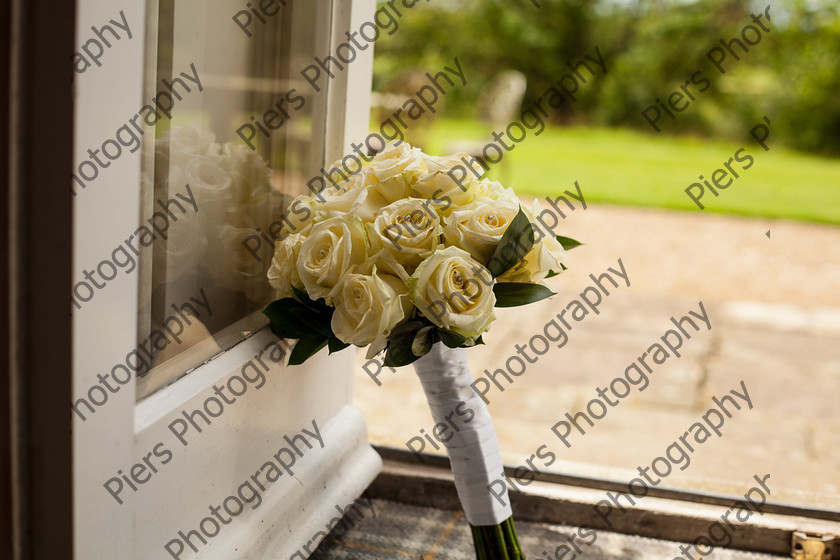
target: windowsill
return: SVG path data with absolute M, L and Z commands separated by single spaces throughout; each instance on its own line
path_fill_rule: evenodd
M 147 397 L 163 387 L 175 382 L 183 377 L 208 364 L 225 351 L 245 341 L 267 326 L 267 321 L 264 315 L 258 312 L 254 312 L 212 335 L 208 333 L 203 339 L 154 368 L 138 379 L 137 388 L 137 397 L 138 401 Z

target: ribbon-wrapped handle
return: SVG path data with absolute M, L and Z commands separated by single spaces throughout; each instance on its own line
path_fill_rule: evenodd
M 503 465 L 497 439 L 487 407 L 471 386 L 473 381 L 465 350 L 461 348 L 451 349 L 439 342 L 432 346 L 430 352 L 414 362 L 414 366 L 423 387 L 434 421 L 449 426 L 448 430 L 440 430 L 447 435 L 437 439 L 445 445 L 451 464 L 457 491 L 468 522 L 475 526 L 500 524 L 512 515 L 506 488 L 498 498 L 489 492 L 488 485 L 503 476 Z M 468 421 L 460 417 L 465 410 L 474 412 L 474 416 Z

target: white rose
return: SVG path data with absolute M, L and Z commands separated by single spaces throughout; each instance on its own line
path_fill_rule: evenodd
M 206 226 L 223 223 L 225 212 L 231 199 L 231 189 L 233 182 L 229 169 L 222 165 L 222 161 L 216 156 L 199 156 L 191 159 L 187 164 L 185 170 L 185 180 L 195 194 L 195 199 Z
M 492 289 L 493 281 L 489 270 L 471 258 L 469 254 L 456 247 L 448 247 L 439 249 L 421 263 L 409 281 L 409 289 L 413 303 L 423 315 L 436 325 L 456 332 L 466 337 L 469 345 L 487 329 L 495 317 L 493 311 L 496 299 Z
M 306 195 L 301 195 L 292 200 L 280 219 L 283 233 L 296 234 L 307 235 L 313 226 L 317 212 L 315 203 L 312 198 Z
M 445 220 L 443 231 L 447 245 L 452 245 L 465 250 L 474 258 L 483 264 L 487 263 L 494 252 L 506 230 L 519 211 L 519 201 L 503 200 L 479 199 L 468 205 L 453 211 Z
M 444 202 L 446 207 L 452 206 L 456 207 L 465 205 L 472 201 L 475 196 L 474 184 L 476 176 L 468 167 L 465 160 L 477 174 L 481 175 L 483 171 L 475 159 L 464 153 L 440 157 L 426 156 L 426 166 L 428 173 L 420 177 L 410 188 L 411 195 L 421 198 L 432 199 Z
M 244 242 L 246 238 L 259 235 L 254 228 L 246 227 L 237 227 L 226 224 L 218 227 L 214 238 L 209 245 L 207 257 L 207 271 L 217 282 L 222 287 L 245 293 L 251 300 L 259 300 L 266 291 L 265 282 L 265 273 L 267 261 L 271 256 L 271 246 L 265 242 L 259 249 L 261 261 L 257 260 Z
M 155 142 L 155 150 L 161 159 L 169 162 L 175 166 L 184 167 L 194 156 L 213 155 L 218 152 L 218 146 L 215 142 L 215 135 L 203 123 L 197 122 L 189 125 L 174 127 Z
M 363 177 L 367 171 L 366 162 L 360 161 L 363 164 L 361 168 L 355 165 L 345 166 L 344 162 L 346 158 L 345 156 L 334 161 L 323 169 L 330 170 L 329 179 L 326 184 L 325 189 L 334 189 L 344 191 L 351 189 L 354 182 L 356 182 L 359 175 Z M 333 174 L 332 170 L 336 170 Z
M 410 196 L 421 198 L 434 200 L 443 204 L 442 209 L 446 215 L 448 210 L 451 211 L 451 208 L 465 205 L 472 201 L 474 197 L 474 192 L 467 186 L 463 188 L 459 187 L 446 172 L 438 172 L 436 171 L 423 176 L 409 189 Z
M 267 275 L 269 284 L 277 290 L 277 298 L 293 297 L 291 286 L 302 289 L 304 287 L 297 272 L 296 264 L 300 249 L 304 240 L 303 236 L 299 234 L 288 234 L 276 241 L 274 254 Z
M 166 233 L 167 239 L 160 238 L 156 240 L 153 253 L 157 266 L 166 271 L 166 282 L 174 282 L 180 278 L 197 272 L 199 265 L 205 258 L 208 244 L 206 234 L 198 215 L 194 213 L 188 212 L 171 223 Z
M 481 166 L 475 158 L 464 152 L 443 156 L 435 156 L 425 155 L 426 161 L 426 167 L 429 172 L 433 172 L 438 171 L 447 172 L 457 167 L 463 168 L 467 173 L 467 177 L 472 177 L 481 176 L 484 172 Z M 469 167 L 472 167 L 474 173 L 470 171 Z
M 297 264 L 297 272 L 309 296 L 313 299 L 325 298 L 328 304 L 331 304 L 330 292 L 345 274 L 355 272 L 355 268 L 367 260 L 366 236 L 363 224 L 357 217 L 338 216 L 314 225 L 300 248 Z
M 383 183 L 375 183 L 364 187 L 359 194 L 354 203 L 351 209 L 352 213 L 366 223 L 373 221 L 375 217 L 385 206 L 408 197 L 408 188 L 404 185 L 401 186 L 391 181 Z
M 316 213 L 316 220 L 321 221 L 336 216 L 355 213 L 355 209 L 361 204 L 360 197 L 364 200 L 363 193 L 367 179 L 365 173 L 358 173 L 340 184 L 340 188 L 328 186 L 310 197 L 313 209 Z
M 505 282 L 515 282 L 536 283 L 544 279 L 549 272 L 561 273 L 563 269 L 561 265 L 565 258 L 565 251 L 560 243 L 554 237 L 547 237 L 536 242 L 534 246 L 521 262 L 498 277 L 498 281 Z
M 476 198 L 488 198 L 494 200 L 518 200 L 513 189 L 508 187 L 504 187 L 500 182 L 487 179 L 482 179 L 474 182 L 472 186 Z
M 242 214 L 246 215 L 251 222 L 263 232 L 266 236 L 275 237 L 279 235 L 279 229 L 282 224 L 282 217 L 292 198 L 290 195 L 276 190 L 270 190 L 257 196 L 252 197 L 244 207 Z
M 342 171 L 340 176 L 338 173 L 331 175 L 332 181 L 326 183 L 320 190 L 316 191 L 310 187 L 311 197 L 314 201 L 323 203 L 328 199 L 335 199 L 345 193 L 356 190 L 362 187 L 366 184 L 366 169 L 351 174 L 341 167 L 340 162 L 337 162 L 325 168 L 331 170 L 337 167 Z
M 413 184 L 425 171 L 423 155 L 419 149 L 412 148 L 405 142 L 398 145 L 389 142 L 384 151 L 376 155 L 371 163 L 365 170 L 365 184 L 353 208 L 353 213 L 365 222 L 371 221 L 381 208 L 393 202 L 407 197 L 409 185 Z
M 553 231 L 539 224 L 537 217 L 542 210 L 539 200 L 535 200 L 530 208 L 526 207 L 521 208 L 534 228 L 534 233 L 536 240 L 532 249 L 525 257 L 524 268 L 531 277 L 531 282 L 543 279 L 550 271 L 559 272 L 563 270 L 561 266 L 566 257 L 566 251 L 554 235 Z
M 345 193 L 354 191 L 359 192 L 364 187 L 369 184 L 367 169 L 363 169 L 363 170 L 353 174 L 347 178 L 347 180 L 340 182 L 337 190 L 333 185 L 330 190 L 336 190 Z
M 346 192 L 342 191 L 323 191 L 317 196 L 312 196 L 312 202 L 313 208 L 316 213 L 316 221 L 322 221 L 334 217 L 351 213 L 355 203 L 359 197 L 359 191 L 350 191 Z
M 410 306 L 407 296 L 408 289 L 404 282 L 392 275 L 379 272 L 374 269 L 371 275 L 354 273 L 346 274 L 332 292 L 332 298 L 335 303 L 335 310 L 331 323 L 333 333 L 343 342 L 363 346 L 374 343 L 377 348 L 383 348 L 387 337 L 393 328 L 405 318 Z
M 222 159 L 217 156 L 208 156 L 196 156 L 190 159 L 185 168 L 187 181 L 206 198 L 211 199 L 226 198 L 229 194 L 232 181 L 230 169 Z
M 389 142 L 382 151 L 376 154 L 370 164 L 366 169 L 367 173 L 373 180 L 383 182 L 398 177 L 403 178 L 404 182 L 411 182 L 419 175 L 426 171 L 425 163 L 426 159 L 422 151 L 411 147 L 407 142 Z
M 510 282 L 517 283 L 535 283 L 538 279 L 527 266 L 527 264 L 524 260 L 497 277 L 497 281 L 506 283 Z
M 393 203 L 382 209 L 368 229 L 372 252 L 384 250 L 391 254 L 398 262 L 406 268 L 413 271 L 420 262 L 434 251 L 439 244 L 442 231 L 441 221 L 435 210 L 433 201 L 421 199 L 407 198 Z
M 525 257 L 526 266 L 531 272 L 533 277 L 537 279 L 542 279 L 551 271 L 559 273 L 562 271 L 561 265 L 565 259 L 566 253 L 561 244 L 553 237 L 549 235 L 536 243 L 532 250 Z
M 257 153 L 243 144 L 235 144 L 226 143 L 221 146 L 221 153 L 219 157 L 219 166 L 227 170 L 232 180 L 233 197 L 235 201 L 244 202 L 250 198 L 254 198 L 270 190 L 270 179 L 272 175 L 272 171 L 261 157 Z

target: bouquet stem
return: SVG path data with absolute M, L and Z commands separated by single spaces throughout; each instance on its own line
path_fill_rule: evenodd
M 504 479 L 503 465 L 496 435 L 485 403 L 472 388 L 472 378 L 464 348 L 449 348 L 438 341 L 428 353 L 413 363 L 423 388 L 436 426 L 446 427 L 439 439 L 446 447 L 460 501 L 471 528 L 478 560 L 524 560 L 516 533 Z M 501 494 L 490 492 L 490 486 L 502 482 Z
M 500 524 L 492 526 L 471 526 L 472 535 L 476 553 L 477 560 L 526 560 L 521 550 L 515 528 L 512 515 Z

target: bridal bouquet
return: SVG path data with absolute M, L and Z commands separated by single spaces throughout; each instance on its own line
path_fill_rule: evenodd
M 486 487 L 504 470 L 487 408 L 470 386 L 472 379 L 463 349 L 483 343 L 482 337 L 495 319 L 494 308 L 524 305 L 554 295 L 539 281 L 564 271 L 564 251 L 580 244 L 571 239 L 552 235 L 537 225 L 538 204 L 526 209 L 511 189 L 481 177 L 481 168 L 465 154 L 434 158 L 405 143 L 389 144 L 356 173 L 317 193 L 298 197 L 290 204 L 267 277 L 280 297 L 264 310 L 275 336 L 297 340 L 290 356 L 290 365 L 300 364 L 326 346 L 332 352 L 354 345 L 368 348 L 368 358 L 384 351 L 386 366 L 415 365 L 436 423 L 445 420 L 457 406 L 469 406 L 476 414 L 467 429 L 461 429 L 446 443 L 459 496 L 472 529 L 478 558 L 522 558 L 508 505 L 502 508 Z

